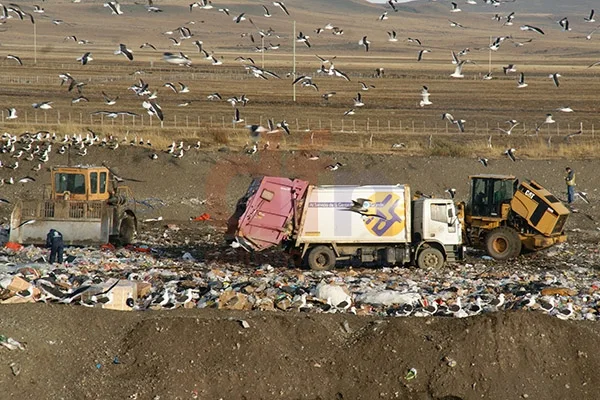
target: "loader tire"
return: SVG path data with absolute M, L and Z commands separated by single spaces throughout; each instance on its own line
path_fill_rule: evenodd
M 487 234 L 485 242 L 487 254 L 497 260 L 505 260 L 518 257 L 521 252 L 522 244 L 518 233 L 513 229 L 509 227 L 497 227 Z
M 420 251 L 417 260 L 417 266 L 420 268 L 441 268 L 444 263 L 444 257 L 441 251 L 435 248 L 431 247 L 427 247 Z
M 334 268 L 336 263 L 336 257 L 334 251 L 330 247 L 324 246 L 317 246 L 310 250 L 307 260 L 308 262 L 308 266 L 313 270 L 322 271 L 326 270 L 330 270 Z
M 134 237 L 135 229 L 135 223 L 133 218 L 126 217 L 122 220 L 120 225 L 119 232 L 119 240 L 120 244 L 124 246 L 129 244 L 133 241 Z

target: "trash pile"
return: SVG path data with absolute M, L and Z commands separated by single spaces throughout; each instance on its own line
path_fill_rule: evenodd
M 135 310 L 187 308 L 213 308 L 239 310 L 322 312 L 345 312 L 363 315 L 396 316 L 433 316 L 466 317 L 488 312 L 521 309 L 543 312 L 565 319 L 597 320 L 600 309 L 600 280 L 594 268 L 600 264 L 598 245 L 589 243 L 575 244 L 567 243 L 505 264 L 481 257 L 471 257 L 470 262 L 439 270 L 410 268 L 346 269 L 319 272 L 272 266 L 268 264 L 252 267 L 221 260 L 198 261 L 188 252 L 176 258 L 162 256 L 146 246 L 118 249 L 110 248 L 69 248 L 70 262 L 64 265 L 51 265 L 43 262 L 46 250 L 31 246 L 13 250 L 5 248 L 0 257 L 0 304 L 31 302 L 62 303 L 116 310 Z

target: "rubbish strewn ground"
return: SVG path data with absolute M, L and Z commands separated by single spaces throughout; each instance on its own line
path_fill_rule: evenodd
M 597 323 L 600 254 L 598 244 L 596 194 L 592 185 L 593 160 L 586 169 L 574 162 L 581 188 L 588 191 L 593 204 L 575 204 L 580 211 L 568 222 L 568 243 L 503 264 L 490 260 L 472 250 L 466 262 L 433 272 L 411 268 L 382 269 L 352 268 L 323 274 L 288 268 L 288 259 L 276 251 L 249 258 L 222 244 L 223 224 L 252 177 L 261 173 L 289 175 L 321 183 L 408 183 L 424 192 L 442 194 L 446 186 L 457 187 L 459 200 L 466 196 L 467 174 L 475 172 L 513 173 L 524 178 L 534 178 L 561 197 L 563 161 L 527 161 L 511 164 L 501 161 L 484 172 L 476 160 L 357 155 L 323 156 L 323 163 L 308 164 L 301 154 L 267 152 L 255 158 L 237 154 L 193 153 L 178 161 L 122 163 L 123 156 L 145 161 L 142 149 L 126 148 L 122 154 L 102 153 L 125 177 L 161 176 L 151 182 L 131 183 L 138 198 L 140 220 L 164 218 L 143 223 L 134 248 L 103 251 L 97 248 L 67 248 L 72 262 L 56 271 L 42 261 L 46 250 L 30 247 L 0 254 L 0 274 L 11 279 L 18 275 L 31 287 L 49 279 L 38 295 L 57 285 L 59 295 L 72 292 L 90 277 L 93 285 L 114 284 L 117 279 L 151 283 L 145 287 L 135 287 L 137 296 L 128 312 L 102 310 L 101 293 L 71 300 L 47 298 L 48 303 L 0 305 L 0 334 L 19 343 L 23 349 L 0 346 L 0 391 L 12 398 L 260 399 L 343 399 L 402 398 L 406 399 L 537 398 L 597 399 L 598 378 L 595 374 L 600 360 L 593 351 L 599 343 Z M 41 172 L 36 184 L 5 186 L 2 197 L 11 200 L 40 193 L 47 172 Z M 418 298 L 442 307 L 454 304 L 459 297 L 466 315 L 428 316 Z M 339 158 L 348 166 L 337 174 L 323 171 L 322 165 Z M 28 286 L 16 293 L 3 291 L 2 300 L 27 299 Z M 575 311 L 563 321 L 557 317 L 570 303 Z M 540 306 L 542 300 L 554 299 L 554 309 L 548 312 Z M 172 303 L 153 297 L 172 289 Z M 415 300 L 412 310 L 400 306 L 398 298 Z M 502 293 L 506 299 L 502 307 L 492 305 Z M 433 173 L 444 167 L 454 172 L 446 176 Z M 330 285 L 345 289 L 321 292 Z M 206 212 L 209 220 L 193 221 Z M 4 205 L 1 215 L 7 217 L 10 208 Z M 349 296 L 352 304 L 344 304 L 344 296 Z M 478 296 L 483 306 L 476 310 Z

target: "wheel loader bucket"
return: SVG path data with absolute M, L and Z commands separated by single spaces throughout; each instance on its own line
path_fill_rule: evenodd
M 46 244 L 46 236 L 50 229 L 55 229 L 62 233 L 65 244 L 70 245 L 95 245 L 108 243 L 113 214 L 103 201 L 92 202 L 80 201 L 45 200 L 43 201 L 20 201 L 16 203 L 11 216 L 10 233 L 9 241 L 18 243 L 42 245 Z

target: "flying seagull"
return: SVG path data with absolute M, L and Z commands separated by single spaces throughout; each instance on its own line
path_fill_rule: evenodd
M 133 59 L 133 54 L 131 50 L 127 48 L 125 44 L 120 44 L 119 47 L 120 48 L 113 53 L 116 55 L 122 54 L 130 61 L 134 60 Z
M 525 77 L 523 72 L 521 72 L 518 79 L 518 83 L 517 87 L 520 88 L 524 88 L 528 86 L 527 82 L 526 84 L 525 81 Z
M 468 63 L 472 63 L 475 64 L 475 63 L 469 60 L 462 60 L 456 65 L 455 70 L 450 76 L 454 78 L 463 78 L 464 76 L 462 73 L 462 71 L 464 64 Z
M 432 52 L 431 51 L 430 49 L 421 49 L 418 54 L 417 61 L 421 61 L 423 56 L 423 54 L 428 53 Z
M 423 86 L 421 93 L 422 98 L 419 104 L 422 107 L 429 105 L 433 104 L 432 103 L 429 99 L 430 94 L 427 86 Z
M 91 52 L 86 52 L 86 53 L 81 56 L 82 57 L 77 58 L 77 61 L 80 61 L 82 65 L 86 65 L 88 62 L 93 60 L 92 55 L 91 57 Z
M 152 116 L 153 115 L 157 117 L 161 122 L 164 120 L 164 116 L 161 107 L 153 100 L 148 100 L 150 101 L 145 101 L 142 103 L 142 107 L 146 109 L 148 114 Z
M 9 55 L 6 56 L 7 59 L 12 59 L 16 61 L 21 66 L 23 65 L 22 61 L 19 56 L 9 54 Z
M 290 15 L 288 11 L 283 2 L 279 1 L 276 1 L 272 4 L 280 8 L 285 14 L 289 16 Z
M 462 119 L 454 119 L 454 117 L 449 113 L 443 113 L 442 116 L 442 120 L 445 119 L 446 119 L 452 123 L 457 125 L 458 128 L 460 132 L 464 132 L 464 124 L 466 121 Z
M 541 29 L 534 26 L 528 25 L 523 25 L 519 28 L 523 31 L 531 31 L 544 35 L 544 33 Z
M 514 162 L 516 161 L 516 157 L 515 156 L 516 149 L 512 148 L 508 148 L 510 149 L 505 150 L 504 154 L 510 159 Z
M 357 43 L 365 47 L 365 51 L 368 52 L 369 50 L 369 46 L 371 42 L 367 40 L 367 36 L 363 36 L 363 38 Z
M 584 20 L 591 23 L 595 22 L 594 16 L 595 12 L 594 9 L 592 9 L 588 17 L 584 17 Z
M 176 53 L 165 52 L 164 54 L 163 52 L 163 59 L 167 62 L 173 64 L 186 66 L 188 67 L 192 65 L 192 62 L 184 53 L 180 52 L 176 54 Z
M 489 160 L 488 159 L 483 157 L 479 157 L 478 160 L 484 167 L 488 167 L 489 163 Z
M 112 15 L 121 15 L 124 13 L 121 11 L 120 4 L 116 1 L 111 1 L 107 3 L 104 3 L 104 7 L 109 7 L 112 12 Z
M 550 78 L 552 79 L 555 86 L 558 87 L 559 87 L 560 84 L 558 78 L 562 76 L 558 73 L 553 73 L 555 74 L 550 74 L 549 77 Z
M 17 110 L 14 108 L 8 108 L 7 111 L 8 111 L 8 115 L 7 115 L 6 119 L 14 119 L 18 118 L 17 114 Z
M 310 48 L 311 46 L 309 41 L 307 40 L 311 37 L 306 35 L 305 35 L 301 32 L 300 31 L 296 39 L 297 42 L 301 42 L 305 44 L 306 46 Z

